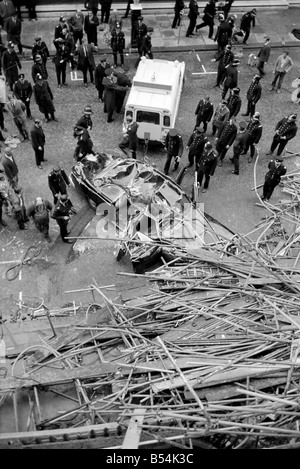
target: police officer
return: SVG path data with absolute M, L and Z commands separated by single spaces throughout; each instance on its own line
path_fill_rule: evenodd
M 189 138 L 186 149 L 187 148 L 189 151 L 188 156 L 188 160 L 189 162 L 188 167 L 194 166 L 193 165 L 195 161 L 196 166 L 202 155 L 205 143 L 209 140 L 208 139 L 206 135 L 203 130 L 202 130 L 198 127 L 197 126 Z
M 165 163 L 164 170 L 164 175 L 168 175 L 171 162 L 173 156 L 176 160 L 174 170 L 178 169 L 179 161 L 183 152 L 183 142 L 182 138 L 177 129 L 171 128 L 166 136 L 165 143 L 165 149 L 167 152 L 167 159 Z
M 285 117 L 278 122 L 275 129 L 275 135 L 274 135 L 270 150 L 265 155 L 271 155 L 275 150 L 278 145 L 277 156 L 281 155 L 285 147 L 290 140 L 295 137 L 298 129 L 296 124 L 297 114 L 293 113 L 286 117 Z
M 265 182 L 263 188 L 263 194 L 261 198 L 262 200 L 269 201 L 270 198 L 275 188 L 280 182 L 281 178 L 287 171 L 286 167 L 282 163 L 284 158 L 277 156 L 275 160 L 271 160 L 268 165 L 269 170 L 265 176 Z
M 67 194 L 67 186 L 69 187 L 70 186 L 70 182 L 68 177 L 63 168 L 61 168 L 57 164 L 53 169 L 51 173 L 49 174 L 48 178 L 48 182 L 49 188 L 51 191 L 53 195 L 54 201 L 54 205 L 58 202 L 58 198 L 59 194 Z
M 124 65 L 124 58 L 125 40 L 125 36 L 123 32 L 121 30 L 120 24 L 118 23 L 117 22 L 116 27 L 112 32 L 111 35 L 111 47 L 114 59 L 114 65 L 116 68 L 118 64 L 117 61 L 117 55 L 119 51 L 121 63 L 122 68 Z
M 262 88 L 262 87 L 260 83 L 261 76 L 259 74 L 255 74 L 253 78 L 251 83 L 248 89 L 246 94 L 248 103 L 247 104 L 247 109 L 246 113 L 242 114 L 242 116 L 249 116 L 247 115 L 253 116 L 255 112 L 255 107 L 261 96 Z
M 240 93 L 240 89 L 241 88 L 237 87 L 231 90 L 230 91 L 229 96 L 227 100 L 227 108 L 229 109 L 230 113 L 229 112 L 229 117 L 236 117 L 240 111 L 242 102 L 239 93 Z
M 27 118 L 32 119 L 32 117 L 30 107 L 30 101 L 33 91 L 32 85 L 29 81 L 25 80 L 25 76 L 24 73 L 22 73 L 18 75 L 18 80 L 15 82 L 13 90 L 15 96 L 25 104 L 26 108 L 26 112 Z
M 139 16 L 137 21 L 135 24 L 134 30 L 135 36 L 135 40 L 137 45 L 138 53 L 140 50 L 140 46 L 141 48 L 143 38 L 146 34 L 148 29 L 146 25 L 143 21 L 144 20 L 143 16 Z
M 259 112 L 255 112 L 253 116 L 253 117 L 248 124 L 247 129 L 249 135 L 247 140 L 245 149 L 242 155 L 246 155 L 248 151 L 248 150 L 250 146 L 250 155 L 248 159 L 248 163 L 252 163 L 255 152 L 255 147 L 259 142 L 261 138 L 263 129 L 260 120 L 260 114 Z
M 60 235 L 63 242 L 71 244 L 73 243 L 73 241 L 65 238 L 71 233 L 68 230 L 68 223 L 70 220 L 70 205 L 68 202 L 68 198 L 67 194 L 62 194 L 59 200 L 54 209 L 52 216 L 53 219 L 55 219 L 60 229 Z
M 229 120 L 224 122 L 219 129 L 215 141 L 216 149 L 218 153 L 219 159 L 219 166 L 223 166 L 223 161 L 228 150 L 231 146 L 236 138 L 237 132 L 237 127 L 235 123 L 236 118 L 232 116 Z
M 77 127 L 82 127 L 88 130 L 92 130 L 93 124 L 91 117 L 91 113 L 92 115 L 93 113 L 92 109 L 90 105 L 87 105 L 84 110 L 83 113 L 82 117 L 77 121 L 76 126 Z
M 214 107 L 211 101 L 209 96 L 208 96 L 204 99 L 200 99 L 200 100 L 195 111 L 196 119 L 196 124 L 195 128 L 200 126 L 201 122 L 203 123 L 203 129 L 205 133 L 207 130 L 207 126 L 211 119 L 213 115 L 214 109 Z
M 239 158 L 242 152 L 245 151 L 247 139 L 248 139 L 247 123 L 244 121 L 240 121 L 238 125 L 239 127 L 238 132 L 234 141 L 233 146 L 233 158 L 229 158 L 234 164 L 234 170 L 232 170 L 232 174 L 239 175 Z
M 206 142 L 204 148 L 203 153 L 198 165 L 197 180 L 199 186 L 201 186 L 203 177 L 205 176 L 204 187 L 203 185 L 202 193 L 206 192 L 208 188 L 210 180 L 210 177 L 214 175 L 214 173 L 217 163 L 217 154 L 213 148 L 213 146 L 210 142 Z

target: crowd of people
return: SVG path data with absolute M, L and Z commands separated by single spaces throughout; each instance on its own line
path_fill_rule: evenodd
M 190 0 L 188 8 L 189 23 L 186 37 L 196 36 L 201 28 L 208 27 L 208 37 L 217 43 L 217 51 L 212 61 L 217 63 L 217 75 L 215 87 L 221 89 L 220 101 L 215 107 L 208 94 L 198 101 L 195 111 L 195 125 L 186 145 L 188 152 L 188 166 L 195 166 L 199 188 L 203 184 L 202 193 L 206 192 L 217 165 L 221 167 L 228 150 L 232 147 L 232 173 L 238 176 L 240 171 L 239 158 L 249 152 L 248 163 L 255 159 L 255 149 L 263 134 L 262 116 L 255 108 L 262 95 L 261 79 L 265 76 L 264 65 L 270 59 L 271 41 L 268 37 L 258 54 L 257 70 L 249 84 L 246 96 L 246 103 L 242 103 L 240 94 L 238 69 L 240 62 L 232 53 L 232 46 L 240 38 L 246 45 L 257 14 L 255 8 L 241 16 L 240 28 L 235 27 L 236 15 L 229 15 L 233 0 L 222 1 L 222 8 L 218 11 L 215 0 L 209 0 L 204 9 L 201 23 L 197 23 L 199 9 L 196 0 Z M 122 30 L 122 19 L 127 18 L 130 10 L 130 0 L 123 18 L 115 9 L 111 11 L 112 1 L 101 1 L 99 18 L 99 2 L 90 0 L 83 3 L 87 11 L 85 16 L 79 8 L 68 18 L 61 16 L 53 34 L 54 55 L 52 59 L 55 69 L 58 88 L 68 87 L 66 69 L 69 62 L 72 70 L 82 70 L 84 87 L 88 87 L 88 79 L 95 88 L 99 101 L 103 103 L 103 110 L 107 115 L 107 124 L 114 121 L 114 113 L 121 113 L 125 97 L 132 84 L 124 67 L 125 34 Z M 40 36 L 35 36 L 32 51 L 31 83 L 22 71 L 21 16 L 10 0 L 1 0 L 0 5 L 0 22 L 7 35 L 7 47 L 1 46 L 1 68 L 10 91 L 6 105 L 0 108 L 0 128 L 5 131 L 3 111 L 9 112 L 18 130 L 21 141 L 30 140 L 37 168 L 43 171 L 44 153 L 46 139 L 41 118 L 32 118 L 30 102 L 33 97 L 46 123 L 50 121 L 57 121 L 47 67 L 50 56 L 49 47 Z M 76 212 L 66 190 L 71 183 L 63 168 L 55 166 L 48 176 L 48 186 L 53 195 L 53 203 L 39 196 L 30 206 L 26 208 L 19 180 L 19 170 L 11 148 L 6 146 L 1 153 L 0 186 L 0 224 L 7 225 L 2 215 L 14 216 L 20 229 L 26 231 L 30 217 L 49 243 L 49 221 L 51 216 L 58 223 L 62 242 L 70 243 L 68 225 L 71 215 Z M 262 195 L 263 200 L 268 201 L 281 176 L 286 172 L 282 156 L 285 146 L 297 133 L 297 114 L 291 113 L 278 121 L 268 155 L 276 154 L 269 164 Z M 87 105 L 74 127 L 73 135 L 76 140 L 74 159 L 79 161 L 88 154 L 94 154 L 93 143 L 89 132 L 93 127 L 91 106 Z M 163 172 L 168 175 L 173 161 L 173 170 L 177 170 L 184 147 L 183 138 L 177 128 L 170 128 L 165 141 L 166 159 Z M 141 57 L 153 58 L 151 38 L 154 29 L 146 25 L 143 17 L 139 16 L 134 24 L 133 36 L 138 52 L 137 67 Z M 122 129 L 123 137 L 118 146 L 127 157 L 136 158 L 138 145 L 137 133 L 138 125 L 131 116 L 126 116 Z M 94 54 L 98 52 L 97 30 L 100 23 L 108 23 L 113 64 L 108 63 L 107 58 L 102 56 L 96 66 Z M 274 77 L 269 89 L 280 92 L 283 79 L 294 64 L 286 50 L 275 62 Z M 180 28 L 185 7 L 183 0 L 175 0 L 172 28 Z M 246 110 L 240 115 L 250 118 L 246 121 L 237 119 L 243 104 Z M 37 19 L 34 8 L 29 19 Z M 32 120 L 32 127 L 28 130 L 28 120 Z M 211 122 L 211 135 L 207 135 Z M 219 21 L 215 29 L 215 18 Z M 0 140 L 4 140 L 0 130 Z M 123 70 L 117 71 L 119 65 Z

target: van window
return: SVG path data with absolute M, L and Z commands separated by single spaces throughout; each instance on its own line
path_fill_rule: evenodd
M 164 116 L 163 123 L 163 124 L 165 127 L 169 127 L 170 125 L 170 116 Z
M 145 122 L 154 124 L 159 125 L 160 123 L 160 117 L 159 113 L 150 112 L 146 111 L 140 111 L 137 111 L 137 122 Z

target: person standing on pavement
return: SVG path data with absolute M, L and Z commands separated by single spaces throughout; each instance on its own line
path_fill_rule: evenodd
M 224 122 L 229 120 L 229 114 L 230 114 L 229 110 L 227 106 L 227 102 L 226 100 L 222 100 L 217 106 L 213 117 L 212 124 L 212 135 L 215 135 L 218 130 Z
M 18 173 L 19 173 L 17 164 L 13 155 L 13 153 L 10 147 L 5 147 L 2 155 L 1 156 L 1 161 L 6 177 L 11 188 L 14 189 L 17 187 L 18 183 Z
M 83 83 L 85 87 L 88 87 L 87 77 L 87 73 L 89 70 L 90 80 L 93 85 L 94 83 L 94 78 L 95 62 L 93 52 L 98 52 L 98 48 L 91 44 L 87 44 L 85 37 L 82 37 L 81 45 L 77 46 L 74 55 L 78 56 L 78 60 L 77 69 L 83 71 Z
M 196 0 L 190 0 L 189 5 L 189 14 L 188 12 L 189 23 L 188 28 L 186 32 L 186 37 L 191 37 L 195 35 L 195 33 L 193 32 L 196 26 L 197 18 L 199 14 L 199 10 L 198 5 Z
M 38 20 L 36 12 L 37 1 L 35 0 L 26 0 L 25 3 L 26 8 L 28 9 L 29 21 L 32 21 L 33 19 L 37 21 Z
M 70 232 L 68 229 L 68 224 L 70 220 L 70 215 L 71 211 L 68 202 L 68 198 L 67 194 L 62 194 L 53 211 L 52 218 L 55 219 L 60 229 L 60 235 L 63 242 L 71 244 L 74 242 L 71 240 L 66 238 Z
M 250 11 L 246 13 L 242 16 L 240 24 L 240 28 L 244 33 L 243 44 L 247 45 L 247 41 L 249 37 L 252 24 L 253 28 L 255 27 L 255 20 L 257 11 L 255 8 Z
M 144 37 L 143 35 L 141 46 L 140 49 L 140 54 L 141 56 L 145 56 L 150 59 L 153 59 L 152 46 L 151 38 L 154 31 L 155 30 L 151 27 L 149 27 L 147 28 L 147 32 Z
M 7 82 L 9 86 L 11 91 L 13 91 L 13 87 L 15 82 L 17 81 L 19 72 L 22 68 L 22 64 L 21 64 L 17 54 L 14 49 L 14 44 L 10 41 L 7 45 L 7 50 L 4 51 L 2 55 L 2 68 Z
M 232 51 L 232 46 L 228 44 L 229 45 L 226 45 L 224 50 L 223 50 L 218 54 L 217 54 L 216 58 L 211 59 L 212 63 L 218 61 L 218 65 L 217 76 L 216 84 L 214 86 L 220 88 L 222 83 L 223 83 L 225 76 L 226 68 L 229 64 L 233 62 L 234 58 L 234 55 Z
M 46 66 L 48 59 L 50 56 L 49 50 L 46 44 L 42 39 L 40 35 L 35 38 L 35 43 L 32 48 L 32 56 L 34 61 L 36 57 L 36 56 L 40 54 L 43 64 Z
M 134 1 L 132 0 L 128 0 L 127 3 L 126 10 L 124 16 L 122 18 L 126 19 L 128 17 L 130 10 L 130 5 L 134 3 Z
M 63 40 L 64 38 L 66 47 L 69 49 L 69 60 L 71 67 L 71 71 L 75 70 L 76 66 L 75 65 L 74 55 L 76 47 L 75 46 L 74 38 L 73 37 L 73 33 L 70 31 L 69 30 L 67 26 L 64 26 L 62 30 L 62 38 Z
M 145 23 L 143 22 L 144 18 L 143 16 L 139 16 L 137 20 L 134 25 L 134 37 L 136 41 L 137 49 L 140 56 L 141 56 L 140 49 L 141 49 L 143 37 L 147 34 L 148 29 Z
M 217 154 L 213 148 L 213 145 L 209 142 L 205 142 L 203 153 L 198 164 L 197 181 L 201 188 L 203 178 L 205 175 L 204 185 L 201 193 L 205 193 L 209 187 L 210 177 L 213 176 L 217 165 Z
M 67 194 L 67 189 L 70 185 L 70 181 L 64 169 L 57 165 L 53 168 L 52 172 L 48 175 L 48 184 L 49 188 L 53 195 L 54 203 L 54 205 L 56 205 L 60 194 Z
M 251 83 L 248 89 L 246 94 L 247 100 L 247 108 L 246 112 L 241 115 L 244 116 L 248 116 L 252 117 L 253 116 L 255 112 L 255 108 L 257 103 L 261 97 L 262 89 L 261 82 L 260 84 L 261 75 L 257 74 L 256 73 L 253 78 Z
M 196 167 L 201 158 L 204 148 L 205 143 L 209 140 L 203 130 L 198 127 L 196 127 L 191 135 L 190 135 L 186 148 L 188 151 L 188 159 L 189 163 L 186 167 L 190 167 L 194 165 L 195 162 L 196 166 Z
M 276 60 L 273 73 L 274 73 L 274 78 L 271 84 L 271 86 L 270 91 L 274 90 L 277 82 L 277 93 L 280 93 L 283 80 L 286 74 L 289 72 L 293 65 L 293 61 L 292 60 L 289 56 L 289 52 L 285 51 Z
M 88 14 L 85 16 L 84 21 L 84 30 L 87 36 L 87 40 L 88 44 L 93 44 L 94 46 L 98 46 L 97 32 L 97 28 L 99 25 L 99 19 L 92 11 L 88 11 Z
M 264 44 L 262 47 L 259 51 L 257 55 L 259 59 L 258 61 L 257 68 L 261 76 L 263 76 L 265 75 L 264 66 L 268 61 L 270 56 L 271 49 L 270 44 L 270 39 L 267 37 L 265 40 Z
M 19 53 L 21 56 L 23 51 L 21 41 L 22 23 L 20 19 L 18 17 L 16 11 L 12 16 L 7 19 L 7 40 L 17 45 Z
M 213 39 L 214 25 L 214 18 L 216 14 L 216 4 L 215 0 L 209 0 L 204 9 L 204 14 L 202 23 L 196 26 L 196 31 L 206 26 L 210 27 L 209 28 L 209 32 L 208 37 L 209 39 Z
M 248 138 L 248 131 L 246 130 L 247 126 L 247 122 L 243 121 L 240 121 L 238 125 L 239 129 L 233 144 L 233 158 L 230 158 L 230 161 L 232 161 L 234 165 L 234 170 L 232 170 L 232 174 L 239 175 L 239 158 L 240 156 L 245 150 Z
M 101 23 L 108 23 L 109 21 L 111 5 L 112 5 L 112 0 L 102 0 L 101 3 Z
M 268 165 L 268 171 L 265 176 L 265 181 L 263 187 L 263 194 L 261 197 L 262 200 L 268 202 L 275 188 L 281 181 L 281 176 L 285 175 L 287 171 L 286 167 L 283 164 L 283 159 L 281 156 L 277 156 L 275 160 L 271 160 Z
M 26 114 L 28 119 L 32 119 L 31 111 L 30 106 L 30 101 L 33 91 L 32 85 L 29 81 L 25 80 L 25 76 L 24 73 L 20 73 L 22 74 L 19 74 L 18 79 L 15 83 L 13 88 L 13 92 L 17 99 L 22 101 L 25 105 L 26 109 Z
M 225 19 L 224 15 L 220 15 L 219 18 L 219 24 L 215 35 L 214 42 L 217 42 L 218 46 L 218 53 L 219 55 L 221 51 L 225 49 L 225 48 L 228 44 L 231 38 L 232 34 L 232 29 L 229 23 L 225 21 Z
M 255 153 L 255 148 L 256 146 L 259 142 L 261 138 L 263 129 L 260 120 L 260 113 L 256 111 L 248 124 L 247 128 L 248 136 L 245 149 L 242 155 L 246 155 L 250 146 L 250 155 L 248 159 L 248 163 L 252 163 Z
M 81 46 L 82 42 L 82 41 L 84 29 L 84 16 L 79 8 L 78 8 L 74 14 L 69 18 L 68 22 L 70 29 L 73 33 L 74 40 L 75 44 L 76 46 L 78 41 Z
M 66 79 L 66 69 L 67 63 L 70 59 L 70 50 L 66 44 L 64 39 L 60 38 L 56 38 L 53 42 L 56 49 L 56 52 L 52 60 L 55 66 L 57 81 L 57 85 L 60 89 L 61 85 L 67 86 Z
M 93 113 L 92 109 L 90 105 L 87 105 L 84 109 L 83 114 L 77 122 L 75 127 L 82 127 L 86 129 L 87 130 L 92 130 L 93 126 L 93 122 L 92 121 L 91 116 Z
M 46 161 L 44 157 L 44 151 L 45 143 L 46 141 L 44 132 L 41 123 L 40 119 L 35 118 L 37 119 L 34 120 L 34 124 L 31 130 L 31 142 L 35 155 L 36 164 L 39 169 L 43 169 L 42 162 Z
M 16 126 L 20 134 L 20 141 L 29 140 L 29 135 L 26 123 L 26 107 L 23 101 L 17 99 L 12 92 L 8 96 L 8 101 L 6 105 L 6 109 L 8 110 L 11 115 Z
M 183 151 L 183 142 L 182 138 L 177 129 L 173 128 L 169 130 L 166 136 L 164 146 L 167 153 L 167 157 L 164 168 L 164 175 L 168 175 L 172 159 L 174 156 L 175 160 L 174 170 L 176 170 L 179 164 L 179 161 L 182 155 Z
M 51 89 L 47 80 L 43 80 L 41 75 L 37 73 L 36 78 L 36 82 L 33 86 L 33 91 L 36 103 L 38 105 L 40 112 L 44 114 L 45 118 L 45 122 L 49 122 L 51 120 L 58 122 L 57 118 L 55 116 L 55 108 L 53 102 L 54 97 Z
M 172 24 L 172 28 L 174 29 L 180 26 L 182 16 L 184 11 L 185 5 L 183 0 L 175 0 L 174 11 L 175 12 L 174 17 Z
M 15 187 L 11 194 L 11 200 L 12 208 L 15 218 L 17 221 L 20 230 L 27 230 L 28 226 L 24 224 L 30 221 L 29 220 L 29 219 L 26 211 L 24 199 L 22 191 L 22 187 Z
M 227 152 L 234 142 L 237 135 L 237 127 L 235 123 L 236 121 L 235 117 L 231 116 L 229 120 L 225 121 L 219 128 L 216 137 L 215 141 L 216 149 L 218 153 L 219 162 L 219 166 L 223 167 L 223 161 L 225 157 Z
M 54 32 L 54 40 L 60 37 L 60 38 L 64 39 L 63 30 L 63 28 L 67 27 L 69 30 L 68 22 L 67 24 L 65 17 L 60 15 L 59 22 L 55 27 Z
M 32 66 L 31 74 L 32 76 L 33 82 L 36 83 L 36 77 L 39 73 L 40 77 L 41 75 L 43 80 L 47 80 L 48 78 L 48 74 L 46 66 L 43 62 L 40 54 L 36 54 L 35 59 L 34 58 L 35 63 Z
M 229 118 L 233 117 L 237 117 L 237 116 L 240 111 L 242 102 L 239 93 L 240 95 L 240 89 L 239 87 L 231 89 L 227 101 L 227 106 L 230 112 L 229 117 Z
M 239 87 L 238 86 L 238 71 L 237 69 L 240 62 L 238 59 L 234 59 L 232 63 L 231 63 L 225 67 L 225 71 L 224 84 L 222 94 L 222 99 L 225 99 L 228 90 Z
M 196 119 L 196 123 L 195 128 L 200 126 L 201 123 L 203 123 L 203 131 L 206 132 L 207 130 L 208 123 L 210 122 L 214 112 L 214 107 L 211 101 L 209 96 L 205 97 L 207 98 L 201 99 L 199 101 L 195 111 Z
M 50 218 L 49 214 L 51 213 L 53 207 L 51 203 L 46 199 L 45 200 L 41 197 L 36 197 L 35 202 L 30 205 L 27 210 L 27 216 L 32 218 L 36 227 L 44 236 L 48 243 L 50 243 L 51 239 L 49 235 L 49 224 Z
M 0 2 L 0 19 L 2 26 L 5 31 L 7 30 L 7 24 L 8 18 L 10 18 L 15 12 L 15 8 L 13 2 L 10 0 L 3 0 L 1 1 Z
M 270 150 L 265 155 L 271 155 L 275 150 L 278 146 L 277 157 L 281 155 L 285 147 L 290 140 L 296 136 L 298 128 L 296 123 L 297 115 L 296 113 L 292 113 L 280 120 L 277 124 L 275 128 L 275 134 L 272 141 Z
M 105 76 L 105 70 L 106 70 L 112 67 L 110 65 L 107 61 L 105 57 L 104 57 L 100 59 L 100 63 L 96 66 L 95 73 L 95 86 L 98 92 L 98 98 L 102 103 L 103 101 L 103 97 L 104 87 L 102 83 L 103 79 Z
M 85 10 L 86 9 L 92 11 L 93 15 L 97 15 L 97 13 L 99 8 L 99 0 L 86 0 L 84 3 Z M 100 2 L 101 3 L 102 0 Z
M 117 23 L 118 23 L 121 29 L 123 24 L 121 15 L 119 14 L 117 9 L 114 9 L 112 14 L 110 16 L 108 25 L 109 25 L 110 34 L 116 27 Z
M 136 159 L 136 152 L 138 144 L 137 132 L 138 128 L 138 124 L 134 121 L 133 120 L 132 116 L 128 115 L 127 115 L 125 119 L 126 122 L 123 125 L 123 138 L 119 145 L 119 148 L 126 154 L 124 155 L 128 155 L 127 151 L 125 150 L 128 148 L 130 152 L 130 157 Z
M 112 50 L 114 61 L 114 66 L 117 67 L 118 65 L 118 61 L 117 56 L 119 52 L 120 55 L 121 67 L 124 67 L 124 58 L 125 40 L 125 36 L 123 31 L 121 31 L 120 23 L 116 23 L 116 28 L 112 31 L 111 36 L 111 41 L 110 45 Z

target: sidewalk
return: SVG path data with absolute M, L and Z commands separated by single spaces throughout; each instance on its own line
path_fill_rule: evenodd
M 216 43 L 208 38 L 208 28 L 201 29 L 199 35 L 192 38 L 186 38 L 186 32 L 189 22 L 187 16 L 183 17 L 182 25 L 180 29 L 172 29 L 173 13 L 163 14 L 158 12 L 157 14 L 143 14 L 145 24 L 154 28 L 152 39 L 153 52 L 166 52 L 200 50 L 217 50 Z M 300 47 L 300 41 L 295 38 L 291 33 L 292 29 L 296 28 L 300 28 L 300 8 L 290 8 L 277 11 L 258 11 L 256 25 L 251 31 L 247 46 L 243 46 L 246 50 L 250 50 L 260 48 L 263 43 L 266 35 L 270 37 L 272 48 L 285 46 L 288 47 Z M 54 19 L 43 18 L 38 20 L 29 22 L 26 18 L 22 23 L 22 42 L 25 46 L 24 51 L 26 56 L 31 57 L 31 51 L 26 46 L 33 46 L 36 35 L 41 35 L 48 47 L 52 55 L 55 51 L 53 43 L 54 28 L 58 22 L 58 18 Z M 105 30 L 108 26 L 104 24 L 99 26 L 98 39 L 98 43 L 99 53 L 110 53 L 111 51 L 105 39 Z M 125 34 L 126 48 L 130 45 L 131 31 L 131 18 L 123 19 L 123 30 Z M 241 14 L 238 14 L 237 25 L 239 25 Z M 135 48 L 130 52 L 136 52 Z M 217 31 L 215 25 L 214 33 Z M 5 39 L 3 36 L 3 41 L 5 44 Z

